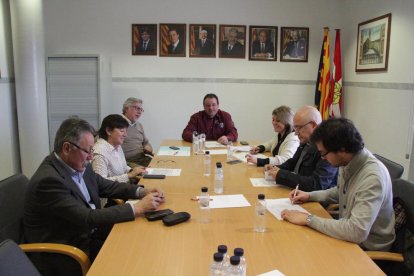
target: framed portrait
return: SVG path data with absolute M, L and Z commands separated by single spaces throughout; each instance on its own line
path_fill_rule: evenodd
M 158 39 L 157 30 L 157 24 L 132 24 L 132 55 L 157 55 L 157 37 Z
M 190 36 L 189 49 L 189 57 L 216 57 L 216 25 L 196 24 L 190 24 L 189 27 Z
M 308 58 L 309 32 L 309 28 L 303 27 L 281 27 L 280 57 L 280 61 L 285 62 L 308 62 Z
M 390 42 L 391 18 L 391 13 L 384 15 L 358 24 L 358 35 L 357 44 L 356 65 L 355 70 L 356 72 L 379 71 L 386 71 L 388 67 L 388 58 Z
M 277 61 L 277 46 L 278 28 L 275 26 L 250 26 L 249 29 L 249 60 L 266 61 Z
M 219 52 L 219 58 L 240 58 L 245 59 L 246 37 L 246 26 L 242 25 L 219 25 L 219 41 L 220 45 Z
M 175 24 L 162 23 L 160 26 L 160 57 L 186 57 L 186 24 Z

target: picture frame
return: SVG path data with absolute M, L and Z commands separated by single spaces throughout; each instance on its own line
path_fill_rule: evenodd
M 189 57 L 212 58 L 216 58 L 216 25 L 212 24 L 189 24 Z
M 244 59 L 246 50 L 246 25 L 219 25 L 219 58 L 237 58 Z
M 308 62 L 309 42 L 309 28 L 305 27 L 281 27 L 280 52 L 280 62 Z
M 160 23 L 160 32 L 159 36 L 160 46 L 160 57 L 186 57 L 186 24 L 182 24 Z
M 278 26 L 249 26 L 249 60 L 260 61 L 277 61 L 277 50 Z
M 157 40 L 158 36 L 157 31 L 157 24 L 132 24 L 132 55 L 157 55 L 157 47 L 158 43 Z
M 355 71 L 358 72 L 387 71 L 388 67 L 388 60 L 390 43 L 391 21 L 391 13 L 389 13 L 358 24 L 358 32 L 357 47 Z

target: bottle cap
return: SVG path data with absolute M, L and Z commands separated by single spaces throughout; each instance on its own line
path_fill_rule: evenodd
M 210 151 L 205 151 L 205 154 L 208 155 L 210 154 Z
M 219 262 L 223 261 L 223 254 L 219 252 L 218 252 L 213 255 L 214 259 L 214 261 Z
M 232 256 L 230 259 L 231 266 L 232 265 L 239 265 L 240 263 L 240 257 L 238 256 Z
M 227 253 L 227 246 L 225 245 L 219 245 L 218 248 L 218 252 L 219 252 L 223 254 Z
M 259 200 L 264 200 L 265 199 L 265 195 L 263 194 L 259 194 L 258 197 Z
M 202 187 L 201 190 L 203 192 L 208 192 L 208 187 Z
M 222 163 L 220 162 L 216 162 L 216 167 L 218 168 L 222 168 Z
M 235 256 L 239 256 L 240 257 L 244 255 L 244 251 L 243 248 L 235 248 L 234 250 L 234 254 Z

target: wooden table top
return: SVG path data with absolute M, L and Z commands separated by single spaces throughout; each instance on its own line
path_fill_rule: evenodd
M 247 265 L 247 275 L 256 275 L 277 269 L 286 275 L 385 275 L 363 251 L 358 245 L 334 239 L 307 227 L 294 225 L 284 221 L 279 221 L 270 213 L 266 212 L 267 230 L 264 234 L 253 232 L 254 216 L 254 207 L 258 193 L 264 193 L 267 198 L 276 198 L 287 197 L 290 189 L 278 187 L 253 187 L 250 183 L 249 177 L 263 177 L 263 169 L 243 163 L 231 165 L 225 163 L 226 155 L 212 155 L 212 169 L 217 161 L 223 162 L 224 176 L 224 194 L 243 194 L 252 206 L 242 208 L 210 209 L 210 222 L 206 224 L 199 223 L 199 210 L 198 203 L 190 199 L 199 194 L 201 186 L 208 186 L 210 195 L 214 195 L 213 188 L 214 173 L 209 177 L 203 176 L 203 155 L 190 155 L 192 157 L 156 156 L 151 163 L 152 167 L 182 168 L 180 177 L 167 177 L 163 180 L 145 179 L 141 182 L 147 187 L 160 187 L 165 191 L 167 201 L 162 205 L 161 209 L 169 208 L 176 212 L 185 211 L 191 214 L 191 219 L 187 222 L 170 227 L 165 227 L 161 221 L 150 222 L 140 216 L 134 221 L 116 224 L 87 275 L 209 275 L 209 266 L 219 244 L 226 244 L 232 256 L 235 247 L 244 248 Z M 329 218 L 329 214 L 317 203 L 307 203 L 302 206 L 314 215 Z M 166 140 L 162 145 L 191 146 L 187 141 Z

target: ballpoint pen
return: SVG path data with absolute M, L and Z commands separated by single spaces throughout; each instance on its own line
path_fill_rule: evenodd
M 293 200 L 296 196 L 298 191 L 299 185 L 298 183 L 297 185 L 294 192 L 292 199 L 292 203 L 293 205 Z

